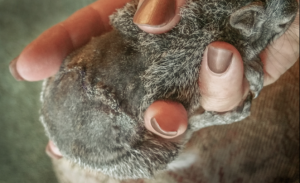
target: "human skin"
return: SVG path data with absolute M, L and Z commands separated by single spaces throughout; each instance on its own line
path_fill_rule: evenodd
M 59 69 L 60 65 L 65 57 L 73 51 L 88 42 L 91 37 L 100 35 L 111 30 L 108 17 L 115 9 L 123 6 L 128 0 L 111 1 L 107 0 L 99 0 L 94 3 L 76 12 L 66 20 L 52 27 L 46 31 L 24 49 L 18 57 L 11 62 L 10 67 L 11 72 L 17 80 L 36 81 L 41 80 L 54 75 Z M 205 56 L 203 57 L 199 80 L 199 88 L 202 96 L 201 100 L 201 104 L 204 110 L 223 112 L 232 110 L 240 104 L 249 91 L 249 86 L 247 81 L 244 77 L 243 68 L 243 63 L 236 48 L 224 42 L 214 42 L 208 46 L 207 50 L 212 50 L 219 55 L 211 59 Z M 264 86 L 274 82 L 289 68 L 296 62 L 299 56 L 299 13 L 293 24 L 286 33 L 268 47 L 261 55 L 264 66 L 265 75 Z M 157 0 L 144 0 L 139 3 L 140 8 L 137 12 L 134 18 L 134 22 L 143 30 L 147 32 L 157 34 L 166 32 L 176 25 L 181 18 L 178 14 L 179 8 L 186 2 L 183 0 L 173 0 L 174 5 L 171 11 L 169 2 L 164 4 L 159 4 Z M 170 125 L 170 128 L 178 123 L 187 123 L 187 121 L 178 121 L 178 117 L 172 116 L 172 113 L 182 113 L 184 109 L 177 104 L 170 103 L 166 105 L 161 101 L 157 101 L 154 105 L 150 105 L 145 115 L 149 119 L 157 117 L 155 111 L 159 105 L 163 106 L 159 114 L 162 116 L 168 116 L 167 119 L 160 118 L 157 122 L 168 128 L 166 124 Z M 232 53 L 232 59 L 223 60 L 225 53 Z M 149 126 L 150 121 L 145 119 L 145 127 Z M 219 67 L 220 63 L 226 63 L 230 63 Z M 155 129 L 147 128 L 151 131 L 155 133 Z M 227 74 L 222 74 L 225 69 Z M 149 17 L 146 20 L 142 17 Z M 177 133 L 177 136 L 184 132 Z M 150 8 L 147 4 L 151 4 Z M 147 114 L 151 114 L 150 118 Z M 167 17 L 165 19 L 160 17 Z M 84 27 L 84 29 L 79 28 Z

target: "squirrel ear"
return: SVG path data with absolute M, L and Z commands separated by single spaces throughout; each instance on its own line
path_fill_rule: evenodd
M 264 14 L 265 16 L 265 10 L 263 4 L 258 2 L 256 2 L 248 5 L 238 10 L 232 14 L 230 18 L 230 22 L 231 26 L 242 31 L 245 36 L 249 36 L 257 31 L 254 30 L 260 29 L 260 28 L 265 21 Z

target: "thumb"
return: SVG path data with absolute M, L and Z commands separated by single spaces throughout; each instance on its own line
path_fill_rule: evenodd
M 249 85 L 247 81 L 244 76 L 244 68 L 242 59 L 237 49 L 231 45 L 227 43 L 223 42 L 212 42 L 206 49 L 203 58 L 199 76 L 199 84 L 201 96 L 201 104 L 204 109 L 208 111 L 212 111 L 223 112 L 231 110 L 238 106 L 246 97 L 249 91 Z

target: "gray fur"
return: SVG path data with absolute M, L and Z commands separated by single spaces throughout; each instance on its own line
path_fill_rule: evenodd
M 59 73 L 45 81 L 41 98 L 43 105 L 41 111 L 41 120 L 49 137 L 60 149 L 64 157 L 81 165 L 117 178 L 132 178 L 151 177 L 156 171 L 163 170 L 177 157 L 186 142 L 194 131 L 207 126 L 225 124 L 229 124 L 247 117 L 250 112 L 251 94 L 247 99 L 243 107 L 221 115 L 208 111 L 201 115 L 196 115 L 195 112 L 199 107 L 200 94 L 197 82 L 203 53 L 207 45 L 216 40 L 225 41 L 234 45 L 240 52 L 244 61 L 246 77 L 249 81 L 252 94 L 256 97 L 262 88 L 263 84 L 263 74 L 262 65 L 258 56 L 261 51 L 272 41 L 284 32 L 294 19 L 297 9 L 297 4 L 295 0 L 265 0 L 261 1 L 243 0 L 201 0 L 193 1 L 189 0 L 181 10 L 181 20 L 177 26 L 167 33 L 159 35 L 148 34 L 140 30 L 132 21 L 137 5 L 137 1 L 133 1 L 111 16 L 111 22 L 114 28 L 111 32 L 91 40 L 88 44 L 71 54 L 63 63 Z M 146 130 L 143 121 L 143 113 L 151 103 L 159 99 L 176 101 L 182 103 L 189 115 L 189 127 L 183 140 L 175 142 L 163 139 Z

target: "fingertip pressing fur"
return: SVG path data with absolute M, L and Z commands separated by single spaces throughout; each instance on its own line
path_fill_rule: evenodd
M 112 32 L 93 39 L 86 45 L 73 53 L 65 60 L 58 74 L 49 79 L 45 82 L 41 98 L 43 105 L 41 111 L 41 120 L 50 139 L 58 146 L 64 157 L 81 165 L 120 179 L 150 177 L 157 171 L 166 169 L 168 164 L 176 158 L 193 131 L 212 125 L 228 124 L 241 120 L 249 115 L 252 96 L 249 95 L 243 106 L 239 107 L 232 111 L 222 115 L 208 111 L 201 115 L 193 115 L 196 109 L 200 107 L 200 94 L 198 84 L 199 71 L 204 50 L 208 44 L 214 41 L 225 41 L 235 46 L 239 51 L 244 61 L 245 75 L 250 84 L 250 89 L 255 98 L 263 87 L 263 68 L 258 55 L 271 41 L 283 33 L 293 21 L 297 8 L 297 3 L 293 0 L 265 0 L 261 1 L 241 0 L 188 0 L 185 6 L 180 10 L 181 20 L 177 26 L 167 33 L 159 35 L 148 34 L 137 27 L 132 20 L 137 8 L 138 1 L 134 0 L 111 16 L 111 23 L 114 28 Z M 151 103 L 157 100 L 169 100 L 180 102 L 185 108 L 190 116 L 188 129 L 183 139 L 175 142 L 160 138 L 145 129 L 143 119 L 143 113 Z

